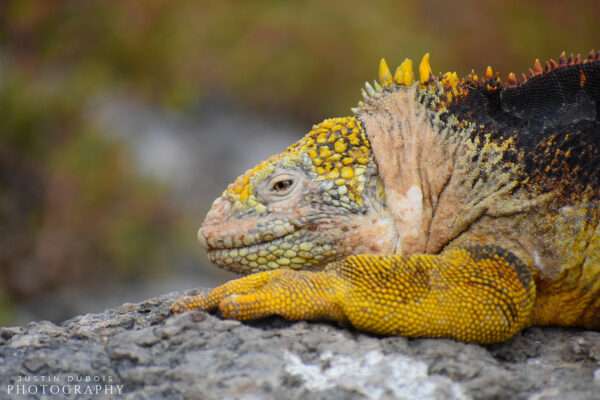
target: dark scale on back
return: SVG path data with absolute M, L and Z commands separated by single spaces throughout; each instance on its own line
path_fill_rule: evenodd
M 583 189 L 600 187 L 600 62 L 598 53 L 591 53 L 587 59 L 561 56 L 559 62 L 549 61 L 544 72 L 539 70 L 541 64 L 537 63 L 522 84 L 501 84 L 496 76 L 488 80 L 468 81 L 464 84 L 469 94 L 450 105 L 449 111 L 461 119 L 472 121 L 476 125 L 475 135 L 491 134 L 494 140 L 501 140 L 511 137 L 515 138 L 515 152 L 506 152 L 505 161 L 516 162 L 520 157 L 528 181 L 538 186 L 543 191 L 549 191 L 561 185 L 566 196 L 581 194 Z M 599 196 L 597 189 L 592 196 Z

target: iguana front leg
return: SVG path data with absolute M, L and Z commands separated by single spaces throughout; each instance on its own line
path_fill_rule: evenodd
M 342 261 L 330 265 L 322 272 L 279 270 L 263 272 L 229 282 L 213 290 L 206 296 L 196 296 L 182 299 L 173 305 L 172 312 L 179 312 L 192 309 L 212 310 L 218 307 L 225 317 L 243 320 L 255 319 L 270 315 L 279 315 L 288 319 L 327 319 L 337 321 L 348 321 L 359 330 L 385 335 L 449 337 L 465 341 L 489 343 L 507 340 L 527 325 L 535 298 L 535 285 L 528 267 L 512 254 L 494 246 L 476 247 L 465 249 L 451 249 L 440 255 L 414 255 L 410 257 L 367 255 L 351 256 Z

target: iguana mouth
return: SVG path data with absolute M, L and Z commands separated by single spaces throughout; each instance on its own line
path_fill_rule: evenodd
M 310 231 L 295 227 L 294 230 L 281 236 L 275 237 L 273 232 L 266 233 L 261 235 L 255 235 L 253 243 L 247 246 L 235 247 L 209 248 L 207 253 L 210 261 L 230 271 L 243 274 L 270 269 L 282 268 L 305 269 L 321 265 L 336 256 L 336 251 L 329 243 L 315 244 L 315 239 Z M 261 242 L 257 238 L 262 238 Z
M 258 245 L 268 243 L 296 232 L 299 228 L 290 222 L 285 220 L 275 220 L 265 224 L 257 224 L 254 229 L 250 229 L 241 233 L 236 233 L 221 235 L 214 237 L 210 237 L 204 238 L 203 228 L 198 232 L 199 240 L 204 240 L 208 251 L 247 248 L 254 245 Z

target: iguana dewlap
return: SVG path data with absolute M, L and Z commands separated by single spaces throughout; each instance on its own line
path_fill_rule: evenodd
M 427 54 L 420 63 L 415 79 L 411 60 L 405 60 L 392 75 L 384 59 L 380 63 L 379 82 L 367 83 L 361 101 L 351 117 L 327 119 L 314 127 L 303 139 L 240 176 L 214 204 L 198 234 L 212 261 L 225 268 L 249 276 L 220 285 L 205 296 L 186 297 L 173 304 L 172 311 L 219 308 L 225 317 L 246 320 L 275 314 L 290 319 L 326 319 L 350 323 L 358 329 L 384 335 L 447 337 L 483 343 L 503 341 L 530 325 L 555 325 L 600 329 L 600 52 L 591 52 L 587 58 L 562 56 L 543 65 L 537 59 L 529 74 L 519 81 L 512 73 L 502 82 L 489 66 L 481 78 L 473 73 L 461 80 L 455 73 L 432 74 Z

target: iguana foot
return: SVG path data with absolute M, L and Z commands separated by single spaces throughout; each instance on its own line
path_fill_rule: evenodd
M 171 307 L 171 313 L 179 313 L 196 309 L 207 311 L 218 309 L 224 317 L 240 320 L 251 320 L 273 315 L 278 315 L 284 318 L 293 320 L 310 319 L 326 319 L 344 322 L 345 318 L 336 296 L 336 286 L 342 284 L 341 280 L 334 273 L 298 271 L 281 269 L 253 274 L 242 278 L 230 281 L 210 291 L 207 295 L 187 296 L 177 300 Z

